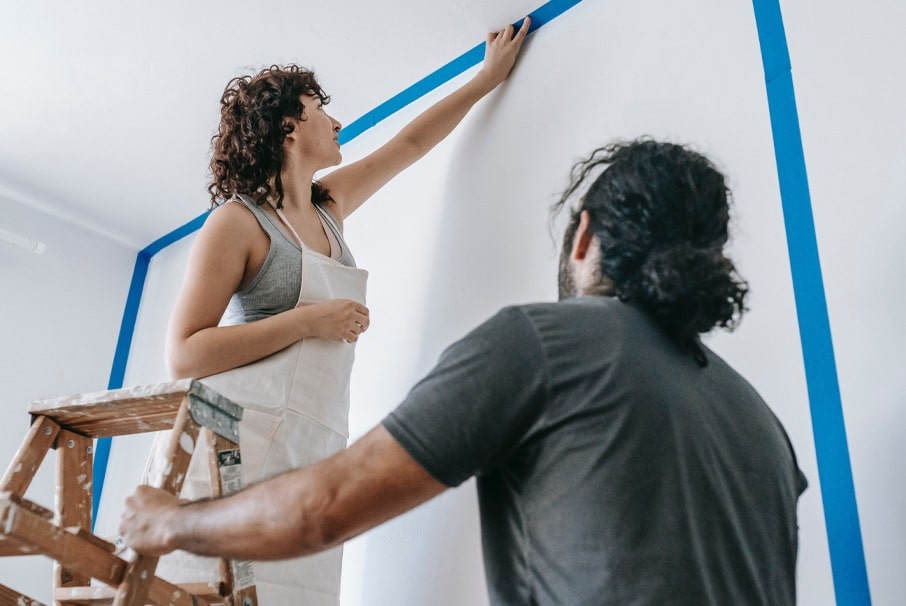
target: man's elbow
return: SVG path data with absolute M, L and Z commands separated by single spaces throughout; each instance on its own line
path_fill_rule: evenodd
M 307 555 L 321 552 L 341 544 L 348 539 L 347 517 L 337 511 L 335 495 L 327 491 L 318 494 L 306 497 L 304 503 L 294 509 L 294 515 L 289 518 L 290 533 L 284 526 L 284 537 L 288 534 L 294 538 L 291 542 L 294 547 L 294 552 L 291 556 Z

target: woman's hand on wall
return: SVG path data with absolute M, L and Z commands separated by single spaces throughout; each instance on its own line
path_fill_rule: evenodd
M 477 74 L 462 86 L 430 107 L 408 124 L 388 142 L 361 160 L 332 172 L 319 180 L 330 192 L 335 202 L 338 219 L 344 219 L 400 172 L 421 158 L 447 136 L 460 122 L 477 101 L 489 93 L 508 77 L 530 26 L 530 20 L 527 16 L 517 33 L 511 24 L 501 31 L 488 33 L 484 64 Z
M 530 28 L 531 22 L 530 17 L 525 17 L 520 28 L 515 34 L 513 25 L 508 25 L 502 30 L 488 33 L 486 43 L 485 56 L 483 65 L 476 77 L 485 81 L 490 91 L 506 79 L 512 70 L 517 56 Z

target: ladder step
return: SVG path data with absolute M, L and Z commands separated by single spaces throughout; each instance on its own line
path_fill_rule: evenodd
M 175 606 L 257 606 L 257 593 L 252 580 L 244 580 L 247 586 L 235 587 L 232 562 L 220 561 L 220 581 L 172 584 L 154 575 L 157 559 L 138 556 L 131 562 L 119 555 L 117 545 L 91 533 L 91 472 L 93 449 L 91 439 L 176 429 L 167 439 L 162 456 L 167 466 L 156 484 L 177 495 L 195 448 L 205 449 L 210 462 L 220 447 L 238 454 L 242 407 L 193 378 L 163 383 L 33 401 L 29 408 L 33 421 L 25 440 L 0 482 L 0 556 L 44 555 L 56 561 L 53 601 L 60 606 L 75 606 L 93 604 L 151 604 Z M 23 497 L 48 450 L 57 449 L 56 513 Z M 38 602 L 0 584 L 0 605 L 44 606 Z M 216 467 L 210 477 L 212 496 L 229 491 Z M 198 440 L 202 430 L 207 439 Z
M 73 604 L 100 605 L 112 604 L 117 592 L 116 588 L 99 585 L 98 586 L 82 587 L 59 588 L 54 591 L 54 600 L 58 602 L 64 602 Z M 175 586 L 175 591 L 181 591 L 182 595 L 195 597 L 195 602 L 200 606 L 212 606 L 221 605 L 225 602 L 219 590 L 206 583 L 188 583 Z M 153 601 L 154 597 L 153 592 L 148 598 Z M 169 602 L 158 602 L 162 604 L 172 604 Z M 171 602 L 175 605 L 181 602 Z M 187 604 L 193 604 L 190 600 Z
M 103 437 L 125 435 L 170 429 L 183 399 L 192 387 L 194 379 L 184 379 L 178 381 L 112 390 L 87 393 L 34 401 L 29 407 L 30 414 L 45 416 L 74 432 L 91 437 Z

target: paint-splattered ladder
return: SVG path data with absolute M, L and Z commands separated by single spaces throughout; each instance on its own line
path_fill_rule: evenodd
M 0 557 L 42 554 L 55 560 L 54 602 L 62 606 L 85 604 L 202 606 L 206 605 L 257 606 L 257 596 L 247 563 L 221 561 L 221 581 L 174 585 L 154 576 L 158 557 L 139 557 L 130 562 L 118 557 L 115 545 L 91 534 L 93 439 L 173 429 L 166 452 L 167 464 L 158 486 L 176 495 L 181 488 L 194 449 L 207 445 L 210 465 L 212 497 L 238 489 L 238 428 L 243 409 L 192 378 L 174 382 L 84 394 L 33 402 L 29 409 L 32 419 L 30 430 L 0 483 Z M 50 448 L 57 449 L 56 511 L 51 511 L 23 497 L 46 454 Z M 37 602 L 0 584 L 0 604 L 41 605 Z M 92 577 L 104 585 L 91 585 Z

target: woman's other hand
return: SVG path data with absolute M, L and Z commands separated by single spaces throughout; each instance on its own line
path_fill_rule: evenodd
M 309 305 L 299 308 L 308 316 L 311 323 L 310 335 L 317 338 L 355 342 L 361 333 L 369 328 L 369 311 L 367 307 L 353 300 L 338 299 Z

